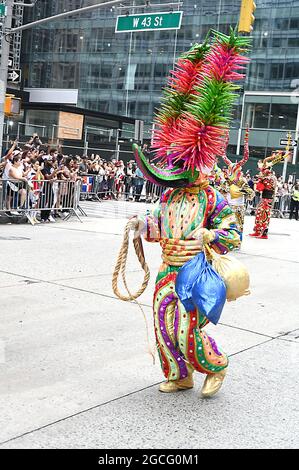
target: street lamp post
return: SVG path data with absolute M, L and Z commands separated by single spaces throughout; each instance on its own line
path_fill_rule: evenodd
M 120 131 L 122 131 L 122 129 L 117 129 L 116 138 L 116 160 L 119 161 L 120 147 L 119 143 Z
M 0 68 L 0 157 L 2 154 L 3 134 L 4 120 L 4 111 L 6 90 L 7 86 L 8 70 L 8 65 L 10 46 L 11 36 L 14 34 L 54 20 L 94 10 L 94 9 L 103 8 L 121 3 L 124 0 L 114 0 L 103 2 L 98 4 L 80 8 L 66 12 L 61 13 L 50 17 L 38 20 L 12 29 L 13 9 L 14 6 L 19 4 L 13 0 L 6 0 L 6 15 L 3 21 L 3 27 L 4 35 L 2 39 L 2 46 Z M 22 3 L 22 6 L 28 6 L 33 7 L 36 3 L 34 2 L 27 5 Z
M 10 46 L 11 37 L 5 35 L 6 31 L 11 30 L 13 13 L 14 0 L 6 0 L 6 16 L 4 20 L 4 28 L 3 26 L 4 35 L 2 38 L 1 59 L 0 68 L 0 157 L 2 157 L 3 134 L 4 128 L 4 123 L 5 115 L 4 111 L 6 94 L 7 83 L 8 73 L 8 62 L 9 58 Z
M 84 155 L 87 156 L 88 154 L 88 149 L 89 145 L 88 140 L 88 130 L 86 125 L 84 135 Z
M 293 156 L 293 162 L 292 160 L 293 165 L 296 165 L 297 161 L 298 146 L 299 140 L 299 104 L 298 102 L 297 118 L 296 122 L 295 139 L 297 143 L 298 144 L 294 147 Z
M 283 171 L 282 180 L 283 178 L 283 183 L 285 183 L 287 174 L 288 158 L 288 157 L 284 159 Z M 286 152 L 289 152 L 291 145 L 292 136 L 290 130 L 287 135 L 288 139 L 288 142 L 286 148 L 285 147 Z

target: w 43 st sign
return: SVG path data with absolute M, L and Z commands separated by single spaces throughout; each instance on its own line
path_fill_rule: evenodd
M 127 32 L 149 31 L 160 30 L 171 30 L 180 29 L 182 20 L 183 12 L 172 12 L 168 13 L 160 13 L 148 14 L 132 15 L 118 16 L 115 31 L 116 33 Z

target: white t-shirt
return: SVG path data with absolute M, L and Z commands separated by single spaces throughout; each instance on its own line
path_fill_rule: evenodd
M 9 160 L 8 160 L 4 169 L 4 171 L 2 177 L 3 180 L 7 180 L 11 177 L 9 177 L 9 172 L 12 166 L 12 162 Z

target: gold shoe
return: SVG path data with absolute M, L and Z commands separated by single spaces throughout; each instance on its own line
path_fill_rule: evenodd
M 225 377 L 227 372 L 227 367 L 220 372 L 215 374 L 209 375 L 208 374 L 206 378 L 204 384 L 202 388 L 201 393 L 203 397 L 210 397 L 214 395 L 219 391 L 222 386 Z
M 164 382 L 160 384 L 159 391 L 165 393 L 173 393 L 182 390 L 187 390 L 193 388 L 194 385 L 192 373 L 187 378 L 178 380 L 176 381 L 170 381 Z
M 178 391 L 179 390 L 178 386 L 177 386 L 175 381 L 169 381 L 161 383 L 159 387 L 159 391 L 165 393 L 173 393 Z
M 194 373 L 190 373 L 186 378 L 178 380 L 176 382 L 177 387 L 181 390 L 190 389 L 194 387 L 193 374 Z

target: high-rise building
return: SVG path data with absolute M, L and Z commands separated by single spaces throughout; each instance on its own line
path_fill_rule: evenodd
M 164 0 L 153 0 L 150 7 L 146 7 L 144 0 L 124 0 L 123 6 L 96 10 L 66 19 L 49 23 L 26 32 L 23 36 L 23 59 L 24 87 L 29 88 L 55 88 L 78 89 L 78 106 L 92 110 L 143 119 L 150 129 L 155 108 L 159 106 L 162 88 L 169 72 L 178 56 L 196 42 L 201 42 L 211 28 L 227 33 L 231 24 L 235 28 L 239 18 L 241 0 Z M 250 138 L 251 154 L 259 158 L 266 156 L 273 149 L 281 148 L 280 141 L 291 130 L 293 138 L 298 138 L 299 115 L 298 111 L 299 93 L 299 0 L 257 0 L 250 64 L 239 102 L 235 109 L 230 142 L 230 150 L 233 154 L 242 151 L 242 141 L 246 124 L 252 129 Z M 127 33 L 115 33 L 116 16 L 134 13 L 162 12 L 180 10 L 184 12 L 181 29 Z M 27 13 L 27 21 L 34 20 L 72 9 L 97 3 L 99 0 L 63 0 L 55 2 L 46 0 L 37 2 L 36 6 Z

